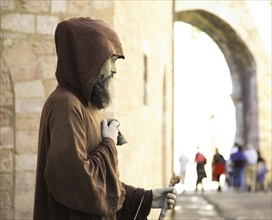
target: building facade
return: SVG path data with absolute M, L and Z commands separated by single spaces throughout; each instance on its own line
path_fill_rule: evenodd
M 121 179 L 128 184 L 149 189 L 166 185 L 173 172 L 173 80 L 173 21 L 178 20 L 187 22 L 198 27 L 212 36 L 224 53 L 232 73 L 233 84 L 237 85 L 234 96 L 237 108 L 247 109 L 238 118 L 239 137 L 247 142 L 254 141 L 264 154 L 271 155 L 271 109 L 271 58 L 265 48 L 260 33 L 247 4 L 243 1 L 211 1 L 204 3 L 197 1 L 91 1 L 81 0 L 69 1 L 45 0 L 41 1 L 15 0 L 1 0 L 1 85 L 0 134 L 1 140 L 0 182 L 1 219 L 32 219 L 38 135 L 40 115 L 45 100 L 57 85 L 55 78 L 56 56 L 54 42 L 54 31 L 57 23 L 65 19 L 82 16 L 99 18 L 109 23 L 117 32 L 122 42 L 126 59 L 117 61 L 117 75 L 111 85 L 113 101 L 110 107 L 100 112 L 101 117 L 116 117 L 121 123 L 120 129 L 128 141 L 127 145 L 118 148 L 119 166 Z M 157 216 L 158 212 L 152 212 L 150 216 Z M 267 160 L 271 165 L 271 158 L 267 156 Z M 240 52 L 245 58 L 239 57 Z

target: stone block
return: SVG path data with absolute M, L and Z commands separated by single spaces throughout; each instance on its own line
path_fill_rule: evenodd
M 16 113 L 38 113 L 42 111 L 42 108 L 44 104 L 44 100 L 42 99 L 37 98 L 34 98 L 30 99 L 16 99 L 15 101 L 15 105 Z
M 60 1 L 58 0 L 51 0 L 51 12 L 54 13 L 66 13 L 67 9 L 67 1 L 65 0 Z
M 38 131 L 30 131 L 27 130 L 23 131 L 16 131 L 16 153 L 23 154 L 31 153 L 35 153 L 37 152 L 38 138 Z
M 92 11 L 93 7 L 92 6 L 93 1 L 68 1 L 67 10 L 70 13 L 76 15 L 76 14 L 80 14 L 82 16 L 89 15 L 89 16 L 93 14 Z
M 17 154 L 15 158 L 15 167 L 16 171 L 34 171 L 35 173 L 36 168 L 37 154 Z
M 9 74 L 7 74 L 1 73 L 0 76 L 0 89 L 1 93 L 3 91 L 7 91 L 11 90 L 11 82 Z M 2 105 L 2 100 L 1 103 Z M 2 65 L 1 66 L 2 68 Z
M 38 34 L 52 35 L 53 37 L 58 21 L 58 17 L 53 16 L 41 15 L 42 16 L 37 16 L 37 24 L 36 29 Z
M 50 0 L 36 1 L 38 0 L 34 1 L 25 0 L 21 0 L 19 1 L 21 9 L 24 12 L 34 12 L 34 13 L 49 12 L 50 10 Z
M 40 114 L 41 113 L 25 113 L 21 114 L 16 114 L 16 130 L 19 131 L 19 130 L 22 131 L 26 130 L 33 131 L 37 131 L 39 130 Z
M 0 208 L 1 212 L 3 210 L 10 210 L 12 207 L 12 200 L 11 196 L 9 192 L 0 192 Z
M 114 2 L 112 1 L 93 1 L 93 7 L 98 10 L 99 10 L 107 8 L 112 7 L 114 6 Z
M 9 210 L 1 210 L 0 213 L 0 219 L 3 220 L 13 220 L 14 219 L 13 214 L 13 210 L 11 209 Z
M 13 40 L 11 39 L 3 39 L 3 45 L 4 47 L 8 47 L 12 46 L 13 42 Z
M 0 181 L 1 179 L 0 190 L 2 191 L 13 190 L 14 185 L 13 178 L 13 174 L 11 173 L 0 173 Z
M 49 79 L 51 78 L 55 78 L 56 64 L 57 60 L 56 56 L 43 56 L 39 58 L 39 61 L 43 78 Z
M 0 96 L 0 101 L 2 106 L 12 106 L 13 104 L 13 93 L 10 91 L 1 91 Z
M 52 38 L 52 40 L 47 40 L 42 38 L 38 40 L 33 43 L 33 48 L 36 54 L 39 55 L 50 55 L 54 54 L 56 58 L 55 51 L 55 45 Z
M 35 31 L 34 27 L 35 29 L 34 22 L 35 22 L 34 15 L 28 14 L 21 14 L 12 13 L 8 14 L 5 14 L 1 16 L 1 26 L 2 30 L 6 30 L 18 32 L 27 33 L 32 33 L 32 35 Z
M 15 84 L 14 89 L 16 98 L 43 98 L 44 96 L 44 90 L 42 82 L 40 80 L 36 80 L 34 81 L 25 82 L 17 83 Z
M 8 127 L 1 127 L 0 130 L 0 137 L 1 143 L 0 141 L 1 147 L 6 148 L 14 148 L 14 130 L 12 128 Z
M 20 219 L 24 220 L 28 220 L 33 219 L 33 208 L 32 208 L 28 211 L 21 211 L 15 210 L 14 218 L 17 220 L 22 220 Z
M 19 171 L 21 172 L 16 172 L 15 189 L 15 213 L 25 213 L 23 214 L 31 213 L 34 201 L 35 180 L 35 176 L 36 176 L 35 172 L 27 172 Z
M 32 43 L 30 43 L 26 41 L 19 41 L 15 43 L 11 46 L 12 47 L 7 48 L 3 51 L 2 55 L 9 69 L 14 83 L 18 82 L 19 81 L 27 81 L 35 79 L 35 77 L 39 77 L 37 75 L 38 62 L 37 62 L 35 53 L 32 47 Z M 19 54 L 23 54 L 23 56 L 19 56 Z
M 3 126 L 8 126 L 12 124 L 13 120 L 14 117 L 13 112 L 10 108 L 7 108 L 0 106 L 0 125 Z
M 9 149 L 1 149 L 0 154 L 0 171 L 3 172 L 12 172 L 13 170 L 13 151 Z
M 9 72 L 9 71 L 8 67 L 4 61 L 4 60 L 1 56 L 0 61 L 1 69 L 1 73 L 5 73 L 5 74 Z M 2 86 L 1 83 L 0 86 Z
M 1 11 L 3 10 L 7 10 L 12 11 L 14 9 L 15 5 L 15 0 L 1 0 L 0 3 L 0 7 Z

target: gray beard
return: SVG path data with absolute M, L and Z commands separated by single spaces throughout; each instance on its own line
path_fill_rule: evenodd
M 106 76 L 100 75 L 98 78 L 97 82 L 94 85 L 91 93 L 90 102 L 93 106 L 99 110 L 104 109 L 109 106 L 109 105 L 111 102 L 111 97 L 109 89 L 109 83 L 112 76 L 104 77 Z

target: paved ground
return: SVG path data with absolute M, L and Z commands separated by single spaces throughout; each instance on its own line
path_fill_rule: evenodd
M 272 220 L 271 210 L 272 204 L 272 199 L 271 192 L 267 193 L 259 192 L 261 193 L 246 193 L 224 192 L 218 193 L 214 191 L 203 192 L 194 193 L 196 192 L 186 192 L 179 195 L 175 209 L 175 212 L 168 214 L 167 220 Z

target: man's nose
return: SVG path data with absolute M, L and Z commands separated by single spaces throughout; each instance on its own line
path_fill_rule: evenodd
M 116 74 L 117 72 L 116 68 L 114 66 L 111 70 L 112 75 L 113 74 Z

